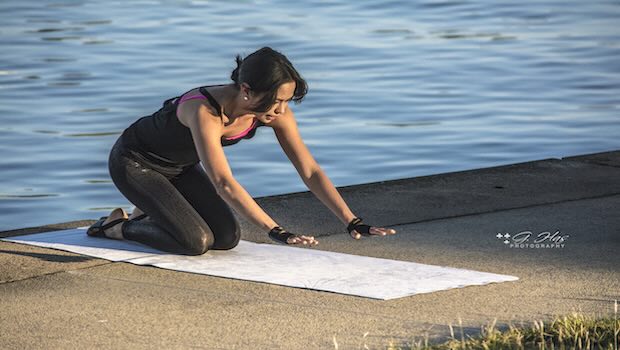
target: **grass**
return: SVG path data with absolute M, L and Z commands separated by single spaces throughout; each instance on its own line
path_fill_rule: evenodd
M 574 313 L 568 316 L 557 317 L 550 321 L 535 320 L 532 324 L 517 326 L 509 324 L 508 329 L 502 331 L 496 328 L 496 320 L 485 326 L 482 326 L 480 335 L 473 337 L 464 335 L 462 324 L 459 318 L 460 331 L 457 337 L 451 323 L 449 326 L 451 339 L 441 344 L 429 345 L 428 334 L 419 340 L 414 339 L 411 343 L 396 345 L 391 342 L 384 348 L 388 350 L 482 350 L 517 349 L 522 350 L 537 349 L 554 350 L 575 349 L 592 350 L 596 349 L 605 350 L 618 350 L 620 323 L 617 317 L 618 303 L 614 300 L 614 317 L 594 318 L 578 313 Z M 359 349 L 370 349 L 364 343 Z M 334 346 L 338 349 L 337 341 L 334 337 Z M 364 338 L 369 334 L 365 333 Z

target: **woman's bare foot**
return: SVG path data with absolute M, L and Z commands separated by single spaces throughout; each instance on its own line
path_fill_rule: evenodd
M 121 240 L 125 237 L 123 237 L 121 228 L 122 222 L 121 222 L 105 230 L 104 233 L 107 237 Z M 122 218 L 128 219 L 127 213 L 121 208 L 116 208 L 110 213 L 108 217 L 102 224 L 104 225 L 114 220 Z

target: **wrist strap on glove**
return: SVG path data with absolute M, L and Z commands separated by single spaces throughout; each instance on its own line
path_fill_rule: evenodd
M 271 239 L 279 243 L 288 244 L 287 239 L 292 236 L 295 236 L 295 234 L 288 232 L 280 226 L 276 226 L 270 230 L 268 234 Z
M 370 236 L 370 226 L 362 223 L 362 218 L 356 217 L 349 223 L 347 227 L 347 231 L 350 233 L 354 230 L 355 230 L 363 236 Z

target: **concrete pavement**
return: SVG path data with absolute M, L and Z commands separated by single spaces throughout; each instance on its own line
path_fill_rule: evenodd
M 352 210 L 370 224 L 395 228 L 399 234 L 353 241 L 335 217 L 309 192 L 259 198 L 258 202 L 276 221 L 295 232 L 314 234 L 321 242 L 317 249 L 477 270 L 518 276 L 520 281 L 461 288 L 386 301 L 173 271 L 102 260 L 54 250 L 0 241 L 0 348 L 133 348 L 282 349 L 334 348 L 334 337 L 340 349 L 384 348 L 391 339 L 397 344 L 428 334 L 434 342 L 449 336 L 448 323 L 457 324 L 460 317 L 467 334 L 476 334 L 480 326 L 498 318 L 498 324 L 529 322 L 578 311 L 595 316 L 613 313 L 613 299 L 620 299 L 620 151 L 553 159 L 482 169 L 338 188 Z M 497 233 L 524 236 L 531 231 L 530 244 L 540 233 L 550 232 L 546 244 L 564 237 L 561 247 L 510 247 Z M 2 237 L 87 225 L 91 220 L 0 233 Z M 243 239 L 258 242 L 270 242 L 265 235 L 242 220 Z M 283 262 L 283 268 L 296 268 L 294 262 Z

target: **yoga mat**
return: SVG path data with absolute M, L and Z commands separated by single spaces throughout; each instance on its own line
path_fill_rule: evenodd
M 384 300 L 393 299 L 412 295 L 475 285 L 518 280 L 518 277 L 470 270 L 340 253 L 307 248 L 270 244 L 262 244 L 241 240 L 233 250 L 211 250 L 200 256 L 189 256 L 169 254 L 134 242 L 90 237 L 86 235 L 86 227 L 34 234 L 1 239 L 6 241 L 62 250 L 118 262 L 119 261 L 140 265 L 149 265 L 167 269 L 243 280 L 263 282 L 286 286 L 332 292 Z

